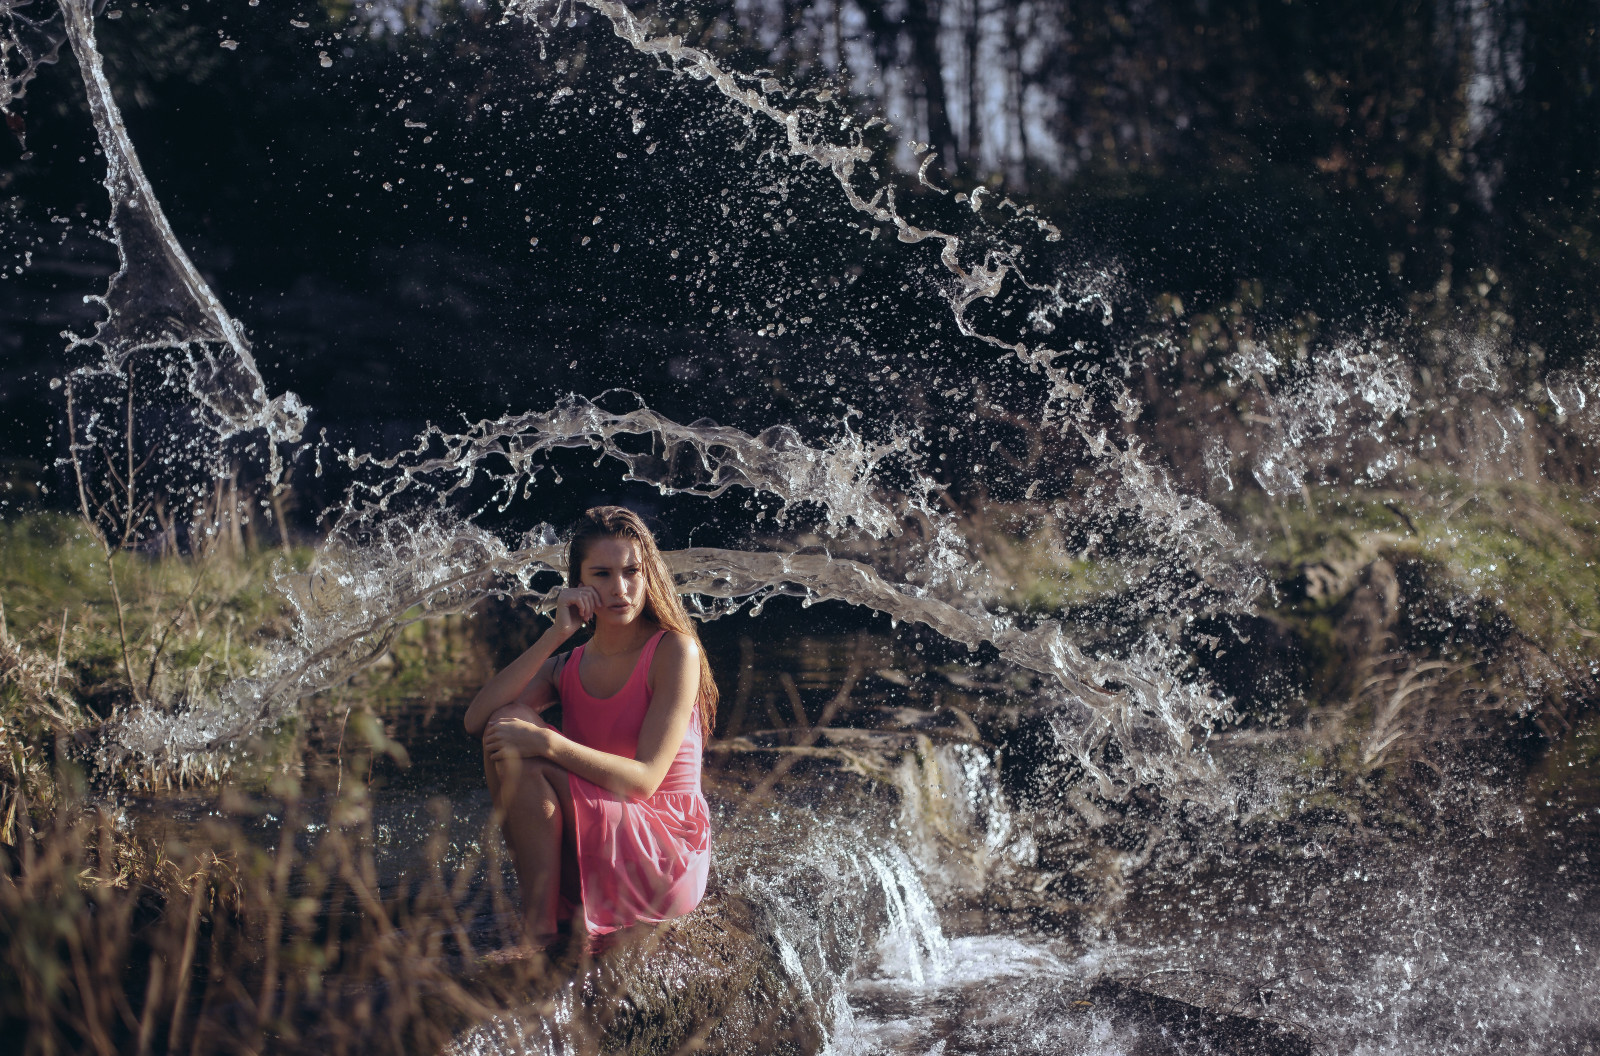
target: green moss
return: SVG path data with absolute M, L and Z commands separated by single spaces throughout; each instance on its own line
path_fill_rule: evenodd
M 1481 598 L 1509 620 L 1516 631 L 1549 653 L 1560 653 L 1572 661 L 1600 660 L 1600 507 L 1577 489 L 1535 480 L 1478 484 L 1456 475 L 1433 472 L 1418 477 L 1409 492 L 1324 488 L 1310 490 L 1311 507 L 1299 499 L 1275 505 L 1259 494 L 1241 503 L 1236 513 L 1249 523 L 1280 526 L 1261 540 L 1268 560 L 1288 582 L 1308 567 L 1326 568 L 1336 579 L 1359 570 L 1376 558 L 1419 560 L 1429 569 L 1440 590 Z M 1305 614 L 1336 604 L 1343 592 L 1334 590 L 1305 601 Z
M 1125 565 L 1111 559 L 1081 559 L 1066 549 L 1053 520 L 1028 509 L 991 503 L 982 511 L 968 516 L 964 529 L 992 576 L 1001 600 L 1011 609 L 1032 613 L 1052 613 L 1087 604 L 1127 591 L 1133 579 Z
M 100 714 L 118 702 L 134 699 L 171 700 L 229 680 L 256 660 L 262 646 L 286 630 L 286 611 L 273 586 L 273 573 L 284 566 L 304 568 L 310 551 L 213 552 L 205 556 L 152 556 L 125 551 L 114 554 L 108 571 L 105 553 L 78 519 L 54 514 L 34 514 L 0 522 L 0 589 L 11 637 L 52 658 L 59 650 L 73 695 Z

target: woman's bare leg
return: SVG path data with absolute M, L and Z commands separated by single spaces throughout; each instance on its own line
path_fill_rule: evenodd
M 529 941 L 542 942 L 556 935 L 558 900 L 565 886 L 571 899 L 575 895 L 576 851 L 572 803 L 567 771 L 543 759 L 493 759 L 485 752 L 485 769 L 490 789 L 511 852 L 522 895 L 525 931 Z

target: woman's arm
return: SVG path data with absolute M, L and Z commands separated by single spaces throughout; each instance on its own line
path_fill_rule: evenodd
M 562 589 L 552 616 L 553 623 L 530 648 L 486 683 L 469 706 L 463 721 L 467 732 L 480 737 L 493 714 L 508 704 L 520 701 L 541 712 L 556 700 L 551 657 L 555 650 L 591 617 L 599 604 L 598 593 L 591 587 Z
M 657 791 L 680 748 L 690 722 L 694 720 L 699 683 L 700 664 L 696 645 L 687 636 L 670 632 L 660 641 L 653 665 L 654 686 L 651 703 L 642 726 L 635 757 L 630 759 L 578 744 L 554 730 L 513 718 L 496 720 L 485 735 L 485 743 L 494 755 L 513 754 L 523 757 L 544 757 L 565 769 L 619 795 L 632 799 L 646 799 Z

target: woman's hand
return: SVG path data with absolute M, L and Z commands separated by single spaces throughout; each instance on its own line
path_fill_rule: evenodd
M 498 714 L 485 728 L 484 743 L 490 755 L 497 759 L 508 758 L 534 758 L 548 755 L 555 730 L 536 716 Z
M 581 586 L 562 589 L 558 595 L 552 617 L 553 622 L 552 629 L 560 635 L 563 640 L 575 633 L 594 617 L 601 604 L 599 592 L 590 586 Z

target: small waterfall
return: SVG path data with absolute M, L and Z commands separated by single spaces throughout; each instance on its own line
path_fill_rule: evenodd
M 879 973 L 904 977 L 917 986 L 938 981 L 948 965 L 949 945 L 940 926 L 936 910 L 908 856 L 898 846 L 890 845 L 883 854 L 868 852 L 863 857 L 879 884 L 888 921 L 877 943 Z
M 722 871 L 742 875 L 737 888 L 763 916 L 768 938 L 800 998 L 815 1005 L 827 1030 L 831 1053 L 855 1052 L 851 1038 L 858 1027 L 848 992 L 856 980 L 870 979 L 918 988 L 937 984 L 950 965 L 950 947 L 920 870 L 896 842 L 862 839 L 858 820 L 835 818 L 788 847 L 747 847 L 745 838 L 733 836 L 732 859 L 718 865 Z

